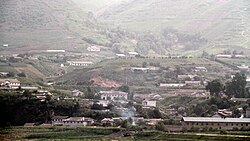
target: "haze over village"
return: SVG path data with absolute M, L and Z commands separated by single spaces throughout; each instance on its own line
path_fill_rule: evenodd
M 250 1 L 245 0 L 106 0 L 31 0 L 0 0 L 0 109 L 2 113 L 0 117 L 0 140 L 116 140 L 204 140 L 208 141 L 223 140 L 250 140 L 250 29 Z

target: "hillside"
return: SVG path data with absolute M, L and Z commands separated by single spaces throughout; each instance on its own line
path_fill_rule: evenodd
M 39 51 L 49 49 L 64 49 L 77 52 L 81 52 L 91 45 L 111 46 L 114 39 L 112 38 L 117 36 L 116 31 L 112 31 L 108 29 L 94 18 L 91 14 L 85 12 L 76 4 L 70 0 L 52 0 L 54 1 L 46 0 L 41 1 L 37 0 L 30 1 L 28 0 L 17 0 L 5 1 L 1 0 L 0 9 L 0 29 L 1 27 L 0 35 L 1 53 L 11 53 L 24 52 Z M 2 44 L 9 44 L 9 47 L 3 47 Z M 119 37 L 115 39 L 119 40 Z
M 250 30 L 250 8 L 249 10 L 250 2 L 247 0 L 201 0 L 161 0 L 124 0 L 121 2 L 114 1 L 109 6 L 103 5 L 104 12 L 100 13 L 100 10 L 93 10 L 92 12 L 102 19 L 109 23 L 114 23 L 126 29 L 139 32 L 151 31 L 156 32 L 160 32 L 165 28 L 175 29 L 182 33 L 191 34 L 198 34 L 210 41 L 209 47 L 208 51 L 212 53 L 227 49 L 233 49 L 237 48 L 240 49 L 249 48 Z M 96 2 L 91 3 L 93 6 Z M 85 5 L 90 3 L 91 2 L 85 3 Z
M 217 62 L 202 58 L 188 58 L 178 59 L 156 58 L 129 58 L 125 59 L 121 58 L 116 58 L 102 61 L 93 66 L 86 68 L 77 70 L 69 73 L 60 77 L 56 80 L 57 84 L 73 85 L 84 86 L 84 84 L 89 85 L 96 85 L 104 87 L 115 87 L 123 85 L 128 85 L 132 87 L 150 89 L 155 89 L 156 84 L 163 83 L 174 83 L 178 82 L 176 77 L 178 74 L 182 74 L 193 73 L 192 69 L 196 66 L 202 66 L 207 67 L 209 73 L 198 73 L 202 79 L 211 80 L 215 78 L 223 78 L 229 71 L 230 73 L 230 68 Z M 153 69 L 146 72 L 142 71 L 133 71 L 130 69 L 134 67 L 145 67 Z
M 4 1 L 2 0 L 0 6 L 0 29 L 0 45 L 1 54 L 13 54 L 13 53 L 38 51 L 49 49 L 65 49 L 69 51 L 86 53 L 86 47 L 93 45 L 99 45 L 106 49 L 99 54 L 103 58 L 112 56 L 116 53 L 125 53 L 131 51 L 136 51 L 142 55 L 155 56 L 161 56 L 181 54 L 184 55 L 200 55 L 204 50 L 212 54 L 223 52 L 225 50 L 233 50 L 249 52 L 249 16 L 249 2 L 246 0 L 233 1 L 235 0 L 223 0 L 219 1 L 213 0 L 200 1 L 196 0 L 180 0 L 176 1 L 168 0 L 104 0 L 100 1 L 94 0 L 90 1 L 70 0 L 55 0 L 51 1 L 47 0 L 42 1 L 36 0 L 31 1 L 27 0 L 16 0 Z M 9 44 L 9 47 L 3 47 L 2 44 Z

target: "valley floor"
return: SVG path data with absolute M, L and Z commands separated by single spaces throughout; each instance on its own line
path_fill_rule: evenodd
M 198 140 L 214 141 L 217 140 L 229 140 L 227 141 L 237 140 L 241 141 L 250 139 L 250 132 L 234 132 L 216 133 L 169 133 L 157 131 L 147 130 L 139 131 L 120 128 L 110 127 L 43 127 L 36 126 L 32 127 L 13 127 L 6 129 L 0 129 L 0 140 L 172 140 L 193 140 L 191 141 Z

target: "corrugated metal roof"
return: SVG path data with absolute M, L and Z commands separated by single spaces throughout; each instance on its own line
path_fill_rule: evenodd
M 250 118 L 221 118 L 205 117 L 183 117 L 183 119 L 182 120 L 186 122 L 208 122 L 223 123 L 250 123 Z

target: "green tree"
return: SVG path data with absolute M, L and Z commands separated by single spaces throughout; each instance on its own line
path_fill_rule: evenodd
M 129 100 L 133 100 L 133 94 L 130 90 L 129 86 L 125 85 L 121 86 L 117 89 L 120 91 L 128 93 L 128 98 Z
M 163 122 L 159 122 L 155 125 L 155 129 L 161 131 L 165 131 L 165 126 Z
M 220 81 L 222 80 L 216 79 L 214 80 L 210 82 L 209 81 L 207 87 L 206 85 L 206 90 L 208 90 L 209 91 L 211 95 L 219 96 L 219 95 L 223 90 L 224 87 L 222 82 Z
M 231 97 L 233 96 L 238 98 L 242 98 L 247 96 L 246 90 L 246 86 L 247 82 L 246 83 L 246 78 L 245 74 L 241 73 L 235 73 L 237 74 L 233 77 L 232 81 L 226 83 L 226 91 L 225 91 L 227 95 Z

